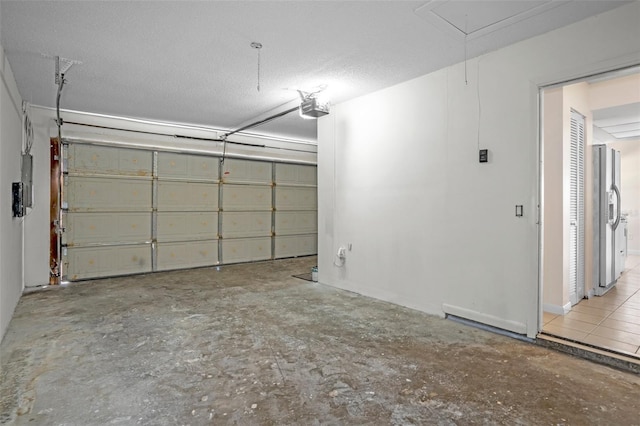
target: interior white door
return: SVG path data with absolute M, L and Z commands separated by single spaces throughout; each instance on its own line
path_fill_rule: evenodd
M 570 123 L 570 175 L 569 242 L 569 293 L 571 305 L 575 305 L 584 297 L 585 275 L 584 249 L 585 245 L 584 194 L 584 165 L 585 117 L 572 109 Z

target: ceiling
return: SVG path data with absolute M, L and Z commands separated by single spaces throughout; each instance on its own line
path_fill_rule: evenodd
M 628 1 L 528 1 L 202 1 L 198 2 L 182 1 L 2 1 L 0 5 L 1 40 L 23 99 L 34 105 L 54 107 L 57 87 L 54 82 L 55 56 L 66 58 L 62 65 L 69 66 L 60 105 L 64 109 L 199 125 L 232 130 L 299 104 L 297 89 L 311 91 L 322 85 L 328 86 L 323 95 L 332 103 L 338 103 L 436 70 L 464 60 L 466 43 L 467 57 L 473 57 L 620 6 Z M 255 133 L 312 141 L 316 140 L 316 120 L 303 120 L 293 113 L 251 130 Z M 251 48 L 252 42 L 262 43 L 262 49 Z
M 640 140 L 640 104 L 638 102 L 599 109 L 592 111 L 593 116 L 594 138 L 601 143 L 620 141 L 636 140 Z

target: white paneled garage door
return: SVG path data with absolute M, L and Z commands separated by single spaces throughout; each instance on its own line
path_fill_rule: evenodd
M 265 162 L 230 159 L 226 159 L 223 164 L 223 170 L 221 191 L 222 207 L 221 218 L 222 262 L 230 263 L 272 259 L 271 247 L 272 229 L 272 176 L 273 164 Z
M 65 231 L 62 235 L 63 253 L 63 263 L 66 267 L 66 275 L 69 280 L 73 280 L 114 275 L 140 273 L 152 271 L 152 183 L 153 153 L 148 151 L 79 145 L 69 145 L 65 151 L 67 175 L 64 179 L 62 224 Z
M 298 256 L 317 254 L 317 182 L 315 166 L 234 159 L 226 159 L 223 163 L 219 157 L 75 143 L 64 146 L 63 226 L 62 243 L 63 279 L 71 281 L 84 279 Z
M 274 224 L 275 231 L 274 246 L 274 258 L 281 258 L 299 255 L 308 255 L 317 253 L 317 178 L 316 167 L 303 166 L 288 164 L 275 164 L 275 186 L 274 207 L 275 211 Z
M 153 154 L 157 156 L 157 183 L 154 187 L 157 195 L 157 214 L 155 223 L 157 247 L 157 270 L 166 270 L 213 265 L 218 264 L 219 168 L 218 158 L 193 155 L 160 152 Z

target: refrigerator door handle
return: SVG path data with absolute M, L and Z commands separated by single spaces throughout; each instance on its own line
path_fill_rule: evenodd
M 616 203 L 617 205 L 615 222 L 612 225 L 613 230 L 616 230 L 620 222 L 621 218 L 621 200 L 619 188 L 614 184 L 613 183 L 611 189 L 615 192 L 616 196 Z

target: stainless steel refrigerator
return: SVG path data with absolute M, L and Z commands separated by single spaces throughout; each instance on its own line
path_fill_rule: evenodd
M 624 238 L 621 232 L 623 228 L 621 224 L 620 161 L 620 152 L 603 145 L 595 145 L 593 147 L 594 203 L 593 222 L 594 228 L 594 295 L 603 295 L 615 285 L 623 270 L 625 253 Z

